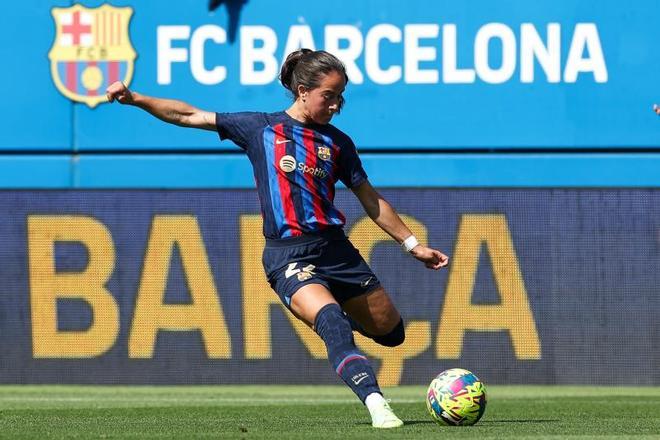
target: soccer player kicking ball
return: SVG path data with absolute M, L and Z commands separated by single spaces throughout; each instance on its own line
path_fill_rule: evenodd
M 298 318 L 314 329 L 326 344 L 329 360 L 336 372 L 367 407 L 375 428 L 394 428 L 403 425 L 383 397 L 370 363 L 355 345 L 352 331 L 358 331 L 383 346 L 393 347 L 402 344 L 405 337 L 403 320 L 376 276 L 344 234 L 345 216 L 334 206 L 335 183 L 340 180 L 353 191 L 371 219 L 428 268 L 437 270 L 448 265 L 447 256 L 418 242 L 391 206 L 370 184 L 351 138 L 328 122 L 340 111 L 344 102 L 343 93 L 348 80 L 344 65 L 328 52 L 302 49 L 289 55 L 281 69 L 280 82 L 293 94 L 294 102 L 287 110 L 269 114 L 257 112 L 215 113 L 200 110 L 182 102 L 149 97 L 130 91 L 119 81 L 107 88 L 108 100 L 136 106 L 167 122 L 182 126 L 217 131 L 221 139 L 229 139 L 246 151 L 254 170 L 263 216 L 266 241 L 263 258 L 264 267 L 269 283 L 289 310 Z

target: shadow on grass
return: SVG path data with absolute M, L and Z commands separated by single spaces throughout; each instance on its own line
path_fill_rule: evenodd
M 523 424 L 546 423 L 552 423 L 561 422 L 557 419 L 523 419 L 515 420 L 511 419 L 512 420 L 483 420 L 476 423 L 479 425 L 487 425 L 510 424 Z M 404 420 L 405 425 L 428 424 L 436 424 L 436 422 L 429 420 Z
M 511 419 L 513 420 L 487 420 L 478 422 L 477 425 L 493 425 L 516 424 L 523 424 L 546 423 L 555 423 L 561 421 L 557 419 L 521 419 L 517 420 Z M 413 425 L 421 425 L 425 424 L 436 425 L 437 423 L 431 420 L 404 420 L 404 426 Z M 358 425 L 371 425 L 371 423 L 367 422 L 363 422 Z M 452 426 L 447 425 L 448 428 Z
M 437 424 L 437 423 L 431 420 L 404 420 L 404 424 L 407 425 L 427 424 L 431 424 L 433 425 Z
M 404 426 L 422 424 L 429 424 L 434 425 L 437 423 L 431 420 L 404 420 Z M 363 422 L 358 424 L 362 425 L 367 425 L 371 426 L 371 422 Z
M 538 423 L 553 423 L 560 422 L 560 420 L 556 419 L 513 419 L 511 420 L 490 420 L 480 421 L 479 424 L 508 424 L 525 423 L 529 424 Z

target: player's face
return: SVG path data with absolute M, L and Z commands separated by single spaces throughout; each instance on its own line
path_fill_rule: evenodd
M 332 71 L 324 76 L 321 80 L 319 87 L 310 90 L 306 90 L 301 96 L 306 115 L 309 118 L 314 122 L 320 124 L 325 124 L 329 123 L 333 116 L 340 111 L 342 96 L 346 83 L 343 75 L 336 71 Z

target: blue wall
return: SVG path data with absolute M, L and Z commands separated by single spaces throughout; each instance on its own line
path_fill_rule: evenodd
M 358 2 L 343 0 L 301 8 L 298 1 L 279 1 L 276 14 L 261 0 L 251 0 L 230 15 L 225 5 L 210 13 L 204 0 L 179 1 L 165 5 L 155 0 L 112 2 L 113 6 L 133 8 L 127 35 L 137 56 L 130 86 L 146 94 L 183 99 L 203 109 L 222 111 L 251 110 L 276 111 L 289 103 L 275 76 L 287 45 L 300 41 L 320 49 L 339 45 L 336 51 L 351 67 L 346 110 L 335 123 L 353 136 L 360 149 L 562 148 L 625 148 L 658 147 L 660 124 L 650 108 L 660 97 L 655 91 L 660 62 L 660 47 L 657 43 L 657 24 L 660 20 L 660 4 L 651 0 L 626 4 L 613 0 L 600 1 L 598 7 L 570 0 L 538 3 L 514 0 L 460 2 L 415 0 L 415 7 L 404 7 L 398 0 Z M 54 85 L 48 53 L 60 45 L 51 9 L 71 5 L 69 1 L 15 2 L 7 6 L 8 24 L 0 29 L 0 38 L 13 42 L 0 48 L 7 65 L 0 73 L 0 80 L 7 85 L 0 117 L 5 128 L 0 134 L 0 149 L 27 150 L 89 151 L 219 149 L 233 150 L 233 146 L 201 133 L 169 126 L 137 110 L 102 104 L 92 108 L 80 103 L 73 104 Z M 204 84 L 199 69 L 211 70 L 225 67 L 225 79 L 215 84 Z M 387 85 L 372 70 L 399 69 Z M 196 46 L 203 55 L 203 66 L 195 68 L 191 53 Z M 186 62 L 166 62 L 173 49 L 181 51 Z M 226 34 L 226 42 L 201 39 L 205 30 L 211 35 Z M 462 74 L 447 73 L 454 59 Z M 79 54 L 76 61 L 105 60 Z M 386 33 L 395 40 L 378 39 L 379 29 Z M 174 38 L 174 26 L 189 37 Z M 252 44 L 247 36 L 252 32 L 262 39 Z M 274 45 L 271 52 L 257 49 L 265 43 Z M 98 7 L 102 1 L 87 1 L 84 6 Z M 231 23 L 235 23 L 235 39 L 231 42 Z M 536 40 L 535 53 L 526 48 Z M 254 62 L 260 54 L 267 64 Z M 459 74 L 469 78 L 451 80 Z
M 370 180 L 376 187 L 473 187 L 660 187 L 660 154 L 651 153 L 531 154 L 385 154 L 363 153 L 361 157 Z M 176 154 L 166 155 L 126 154 L 98 155 L 0 155 L 0 188 L 50 188 L 54 189 L 95 188 L 255 188 L 250 162 L 243 154 L 198 154 L 194 155 Z
M 286 50 L 302 45 L 332 49 L 347 62 L 350 77 L 345 111 L 334 122 L 354 138 L 374 183 L 380 186 L 658 186 L 660 121 L 650 108 L 660 95 L 654 95 L 656 74 L 660 69 L 660 45 L 656 44 L 660 7 L 656 1 L 645 1 L 627 5 L 611 0 L 600 2 L 598 8 L 569 1 L 534 3 L 513 0 L 458 2 L 417 0 L 415 7 L 402 7 L 400 2 L 339 2 L 300 9 L 298 2 L 279 2 L 276 15 L 257 0 L 229 10 L 226 5 L 209 12 L 205 1 L 191 0 L 164 5 L 154 0 L 111 3 L 132 13 L 120 49 L 135 51 L 133 76 L 124 78 L 131 87 L 146 94 L 182 99 L 208 111 L 281 110 L 290 102 L 275 77 Z M 0 110 L 0 185 L 7 188 L 216 187 L 252 187 L 251 174 L 235 146 L 209 133 L 169 126 L 137 109 L 102 103 L 93 107 L 66 97 L 58 87 L 50 66 L 59 62 L 117 60 L 117 56 L 81 51 L 67 58 L 61 55 L 63 29 L 55 21 L 73 2 L 46 1 L 8 5 L 8 24 L 0 29 L 1 38 L 14 43 L 0 47 L 0 53 L 9 63 L 0 73 L 6 103 Z M 200 72 L 224 67 L 224 79 L 207 84 Z M 167 62 L 168 56 L 178 50 L 187 61 Z M 203 54 L 202 65 L 195 67 L 192 52 Z M 102 1 L 88 1 L 83 6 L 98 9 Z M 395 73 L 388 81 L 378 69 Z M 225 37 L 218 44 L 204 35 Z M 82 85 L 85 71 L 81 66 L 77 80 Z M 101 26 L 92 23 L 91 36 Z
M 112 2 L 124 12 L 75 10 L 121 21 L 121 14 L 132 13 L 128 27 L 109 32 L 120 43 L 66 48 L 61 18 L 73 1 L 44 1 L 6 4 L 6 23 L 0 29 L 0 54 L 6 62 L 0 73 L 4 104 L 0 109 L 0 238 L 0 278 L 7 294 L 1 296 L 0 382 L 18 383 L 250 383 L 261 381 L 296 382 L 334 381 L 324 358 L 303 343 L 279 308 L 266 304 L 268 326 L 245 312 L 254 295 L 271 295 L 259 264 L 260 228 L 242 226 L 243 215 L 257 222 L 259 212 L 250 163 L 238 148 L 212 133 L 172 127 L 134 108 L 91 102 L 88 95 L 101 94 L 111 72 L 93 63 L 124 62 L 118 71 L 134 71 L 124 82 L 143 94 L 180 99 L 209 111 L 281 110 L 291 103 L 275 77 L 288 45 L 331 49 L 350 66 L 345 111 L 332 122 L 354 138 L 370 179 L 396 207 L 428 235 L 428 242 L 457 259 L 472 236 L 480 240 L 463 262 L 437 274 L 412 263 L 391 241 L 377 245 L 368 258 L 411 325 L 408 342 L 418 350 L 409 360 L 391 356 L 398 368 L 381 368 L 385 358 L 370 354 L 379 370 L 399 373 L 378 379 L 383 383 L 425 383 L 441 369 L 459 365 L 474 370 L 488 383 L 659 384 L 658 372 L 658 257 L 660 165 L 660 119 L 650 109 L 660 98 L 657 89 L 660 55 L 657 32 L 660 2 L 647 0 L 627 4 L 613 0 L 599 2 L 496 0 L 451 1 L 415 0 L 413 5 L 393 0 L 315 2 L 280 1 L 252 0 L 237 8 L 208 11 L 206 0 Z M 224 309 L 231 348 L 219 357 L 210 355 L 198 330 L 162 325 L 150 356 L 131 356 L 129 337 L 136 315 L 152 324 L 159 310 L 136 313 L 137 300 L 147 298 L 149 286 L 169 304 L 185 304 L 191 289 L 205 287 L 206 298 L 217 298 Z M 451 296 L 450 278 L 457 277 L 467 307 L 500 304 L 507 294 L 525 294 L 534 327 L 517 343 L 512 336 L 522 325 L 515 311 L 507 310 L 510 328 L 494 331 L 479 318 L 471 322 L 459 355 L 451 359 L 437 350 L 441 325 L 452 321 L 442 309 Z M 57 299 L 54 311 L 38 309 L 49 302 L 31 295 L 65 292 L 57 283 L 85 272 L 93 255 L 105 263 L 110 279 L 79 283 L 78 288 L 103 285 L 105 298 L 117 302 L 117 318 L 100 318 L 85 297 Z M 86 331 L 97 321 L 105 323 L 111 340 L 102 351 L 88 356 L 73 343 L 57 344 L 35 330 L 35 318 L 56 321 L 57 332 Z M 171 245 L 147 284 L 142 284 L 149 246 L 164 242 L 152 238 L 156 221 L 176 216 L 185 228 L 171 228 Z M 340 188 L 337 205 L 347 213 L 349 231 L 366 218 L 356 199 Z M 80 96 L 72 101 L 58 85 L 74 65 L 79 75 L 71 75 Z M 208 255 L 211 277 L 199 276 L 199 264 L 184 267 L 184 259 Z M 480 230 L 461 239 L 460 227 L 469 218 L 482 219 Z M 247 326 L 272 329 L 271 340 L 251 339 Z M 494 260 L 493 254 L 509 235 L 513 246 L 506 258 Z M 82 221 L 77 239 L 55 229 Z M 58 356 L 43 356 L 36 347 L 40 343 L 60 351 Z M 107 38 L 96 20 L 88 32 L 93 38 Z M 306 375 L 287 376 L 287 365 L 303 366 Z M 222 81 L 209 79 L 217 67 L 226 69 Z M 495 280 L 503 274 L 523 290 Z M 30 231 L 30 221 L 51 216 Z M 84 2 L 85 7 L 98 8 L 102 0 Z M 167 62 L 168 55 L 184 57 L 185 61 Z M 53 271 L 30 271 L 36 263 Z M 474 274 L 461 273 L 476 263 Z

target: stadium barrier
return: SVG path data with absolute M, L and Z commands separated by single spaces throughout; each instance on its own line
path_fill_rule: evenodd
M 321 342 L 312 331 L 286 313 L 265 280 L 260 260 L 264 242 L 255 190 L 138 190 L 0 191 L 0 210 L 2 242 L 0 276 L 3 280 L 0 377 L 3 383 L 199 384 L 230 383 L 336 383 Z M 402 346 L 389 350 L 361 337 L 357 344 L 372 358 L 382 385 L 425 383 L 439 371 L 456 365 L 476 372 L 486 383 L 599 384 L 660 384 L 658 369 L 658 245 L 660 194 L 652 189 L 389 189 L 383 191 L 421 240 L 447 252 L 452 259 L 448 271 L 433 272 L 414 261 L 368 219 L 351 193 L 340 189 L 336 199 L 348 218 L 347 232 L 392 296 L 404 316 L 408 337 Z

